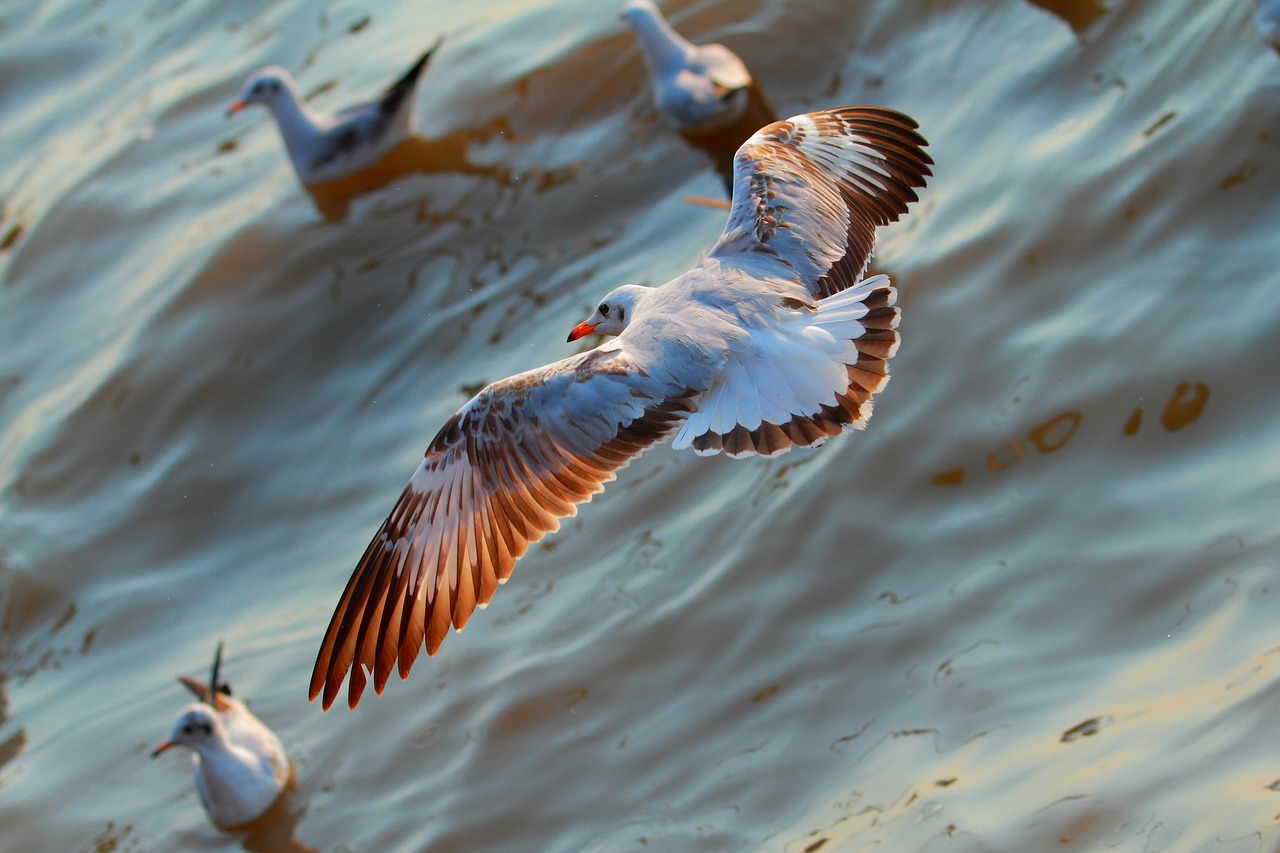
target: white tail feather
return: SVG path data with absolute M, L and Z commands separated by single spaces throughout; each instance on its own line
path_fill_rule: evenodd
M 868 333 L 867 322 L 877 329 L 896 326 L 897 316 L 887 317 L 882 309 L 873 320 L 866 319 L 871 310 L 865 302 L 878 290 L 888 290 L 887 296 L 878 296 L 872 304 L 893 305 L 897 297 L 887 275 L 877 275 L 819 301 L 816 311 L 786 312 L 767 328 L 749 331 L 748 345 L 737 350 L 674 438 L 674 449 L 690 448 L 701 435 L 727 436 L 739 426 L 753 432 L 769 424 L 781 427 L 796 418 L 831 418 L 823 407 L 838 407 L 838 398 L 849 390 L 851 378 L 847 367 L 859 362 L 860 355 L 857 340 Z M 862 428 L 871 412 L 871 400 L 865 400 L 858 409 L 858 417 L 837 421 L 845 429 Z M 701 456 L 720 452 L 718 440 L 712 446 L 695 448 Z M 749 447 L 732 455 L 746 455 L 752 452 Z M 810 444 L 819 445 L 825 438 L 815 438 Z M 896 348 L 896 341 L 890 345 L 890 356 Z

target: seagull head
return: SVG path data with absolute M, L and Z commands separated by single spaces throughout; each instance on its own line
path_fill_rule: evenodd
M 158 745 L 152 753 L 153 758 L 158 756 L 173 746 L 185 746 L 199 751 L 220 741 L 223 736 L 223 725 L 215 709 L 208 704 L 194 703 L 185 708 L 175 724 L 169 738 Z
M 652 289 L 638 285 L 622 285 L 611 292 L 600 302 L 588 319 L 579 324 L 569 333 L 568 341 L 572 342 L 590 334 L 617 335 L 623 332 L 631 320 L 637 305 Z
M 268 66 L 253 73 L 246 81 L 238 98 L 227 107 L 227 116 L 234 115 L 251 104 L 260 103 L 272 109 L 280 97 L 288 97 L 292 91 L 292 78 L 285 69 L 275 66 Z

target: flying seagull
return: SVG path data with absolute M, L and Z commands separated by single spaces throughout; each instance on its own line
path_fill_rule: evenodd
M 751 136 L 737 151 L 732 205 L 724 231 L 709 253 L 691 270 L 658 288 L 624 285 L 608 294 L 568 336 L 571 341 L 593 333 L 615 336 L 589 351 L 487 385 L 447 421 L 354 571 L 324 635 L 309 688 L 329 708 L 349 670 L 349 705 L 355 708 L 370 673 L 379 694 L 393 669 L 404 679 L 422 648 L 434 655 L 451 626 L 459 631 L 510 574 L 518 557 L 613 479 L 617 470 L 654 443 L 674 435 L 673 447 L 708 454 L 773 456 L 795 445 L 816 446 L 845 430 L 862 428 L 871 414 L 871 396 L 888 382 L 887 361 L 898 348 L 896 293 L 886 275 L 865 278 L 877 227 L 896 221 L 926 182 L 931 162 L 912 118 L 882 107 L 842 107 L 771 123 Z

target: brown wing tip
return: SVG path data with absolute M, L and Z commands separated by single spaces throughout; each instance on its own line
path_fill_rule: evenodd
M 354 710 L 357 706 L 367 684 L 367 679 L 363 667 L 357 663 L 351 669 L 348 681 L 348 708 Z M 340 680 L 337 685 L 340 687 Z

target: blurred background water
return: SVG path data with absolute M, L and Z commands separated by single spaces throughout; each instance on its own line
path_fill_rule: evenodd
M 310 665 L 342 585 L 437 428 L 478 384 L 569 354 L 564 337 L 606 291 L 625 280 L 658 285 L 688 267 L 718 236 L 725 213 L 683 200 L 723 192 L 707 157 L 663 126 L 650 104 L 637 48 L 611 4 L 592 0 L 280 2 L 11 0 L 0 6 L 0 819 L 6 851 L 307 850 L 782 851 L 1275 850 L 1280 843 L 1280 550 L 1280 264 L 1280 59 L 1254 33 L 1247 0 L 874 0 L 673 0 L 662 7 L 687 36 L 726 43 L 745 59 L 781 115 L 849 103 L 887 104 L 915 116 L 931 144 L 937 175 L 904 221 L 883 231 L 876 265 L 902 288 L 903 344 L 868 430 L 776 460 L 734 461 L 654 449 L 526 559 L 469 630 L 353 712 L 306 703 Z M 266 113 L 222 114 L 248 71 L 270 62 L 290 68 L 323 108 L 375 92 L 444 33 L 414 105 L 423 139 L 410 167 L 329 198 L 298 186 Z M 226 676 L 292 750 L 299 783 L 263 829 L 222 835 L 204 820 L 185 759 L 149 760 L 187 697 L 174 675 L 203 675 L 217 639 L 227 640 Z

